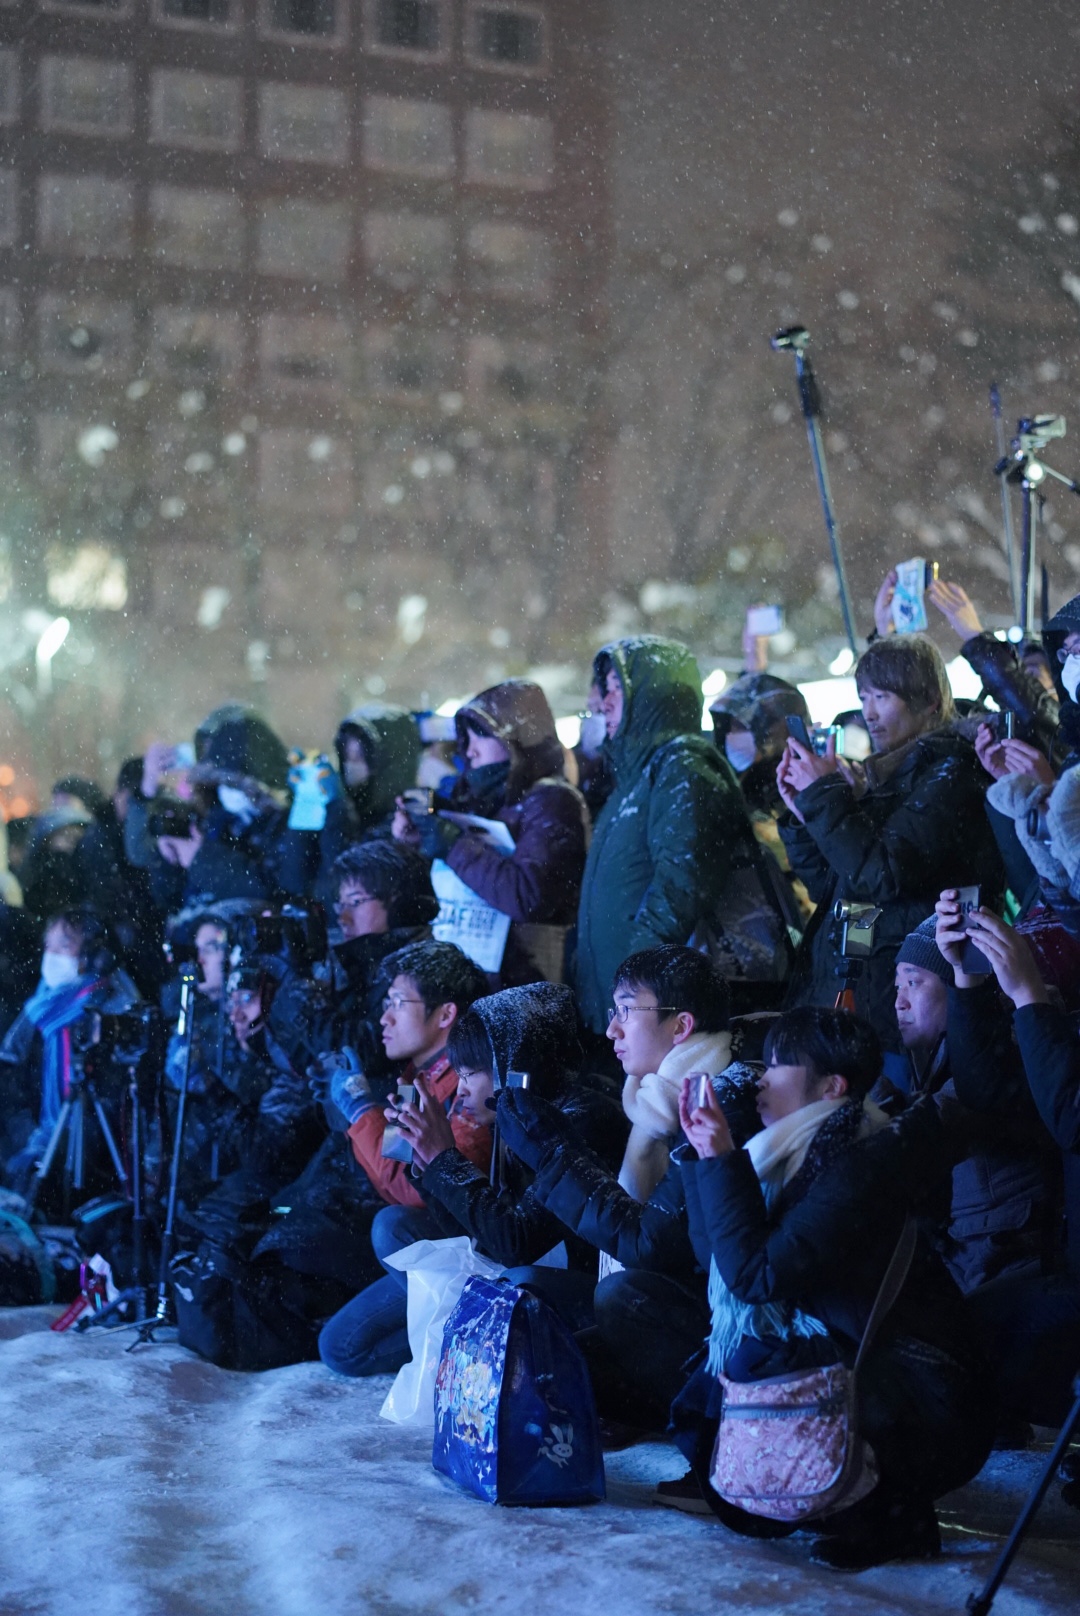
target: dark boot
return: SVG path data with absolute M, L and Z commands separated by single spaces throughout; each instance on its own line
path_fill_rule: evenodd
M 936 1558 L 941 1552 L 940 1530 L 932 1505 L 894 1501 L 879 1514 L 867 1514 L 843 1530 L 818 1538 L 811 1549 L 811 1560 L 838 1571 L 860 1571 L 895 1560 Z

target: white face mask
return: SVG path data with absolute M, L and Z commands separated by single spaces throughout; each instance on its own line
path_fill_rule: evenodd
M 586 756 L 595 756 L 599 751 L 606 737 L 606 722 L 603 713 L 589 713 L 581 720 L 580 739 L 579 743 Z
M 225 811 L 239 818 L 247 824 L 256 816 L 256 808 L 246 793 L 238 788 L 225 785 L 218 785 L 218 800 Z
M 749 731 L 732 731 L 725 737 L 724 748 L 728 760 L 734 769 L 740 773 L 745 771 L 754 763 L 756 756 L 756 744 L 753 734 Z
M 1061 676 L 1062 683 L 1072 701 L 1077 702 L 1077 692 L 1080 685 L 1080 654 L 1074 653 L 1068 655 L 1062 667 Z
M 356 788 L 367 782 L 370 777 L 370 771 L 366 760 L 362 759 L 347 759 L 343 766 L 343 775 L 346 785 L 351 788 Z
M 45 987 L 52 990 L 73 984 L 80 975 L 79 962 L 77 958 L 51 950 L 46 950 L 42 956 L 41 975 L 42 981 Z

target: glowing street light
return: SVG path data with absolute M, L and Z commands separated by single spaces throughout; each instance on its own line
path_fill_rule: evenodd
M 67 639 L 71 626 L 69 618 L 61 616 L 53 619 L 39 636 L 35 652 L 38 690 L 40 696 L 50 694 L 52 690 L 52 661 Z

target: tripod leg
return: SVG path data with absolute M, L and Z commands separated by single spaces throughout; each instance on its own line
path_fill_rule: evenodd
M 72 1098 L 68 1098 L 63 1102 L 44 1154 L 37 1165 L 27 1196 L 27 1203 L 30 1208 L 34 1207 L 44 1181 L 48 1174 L 60 1143 L 68 1124 L 73 1104 Z
M 1080 1424 L 1080 1375 L 1073 1387 L 1076 1400 L 1047 1459 L 1036 1485 L 1032 1490 L 1001 1552 L 990 1576 L 979 1593 L 971 1595 L 967 1603 L 967 1609 L 971 1616 L 988 1616 L 994 1600 L 1030 1525 Z
M 121 1187 L 127 1189 L 128 1177 L 124 1164 L 102 1103 L 95 1091 L 87 1085 L 95 1113 Z

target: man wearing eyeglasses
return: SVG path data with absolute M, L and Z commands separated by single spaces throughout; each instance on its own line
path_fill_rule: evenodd
M 334 864 L 339 894 L 334 910 L 342 937 L 332 942 L 328 1008 L 309 1010 L 304 999 L 304 985 L 290 981 L 278 989 L 271 1012 L 271 1028 L 301 1069 L 324 1064 L 346 1045 L 355 1050 L 367 1079 L 385 1088 L 394 1071 L 381 1038 L 380 1018 L 385 990 L 384 960 L 398 949 L 430 939 L 430 923 L 439 911 L 426 862 L 414 851 L 390 840 L 373 840 L 347 849 Z
M 381 1027 L 383 1047 L 390 1062 L 403 1063 L 398 1083 L 415 1083 L 420 1076 L 427 1092 L 447 1112 L 457 1149 L 486 1172 L 491 1152 L 491 1128 L 479 1127 L 454 1105 L 459 1079 L 445 1048 L 451 1028 L 469 1006 L 488 991 L 487 977 L 453 944 L 432 941 L 413 944 L 388 957 L 383 973 L 391 979 L 382 1003 Z M 349 1122 L 348 1134 L 354 1155 L 378 1194 L 387 1203 L 419 1208 L 424 1204 L 407 1162 L 381 1154 L 387 1122 L 383 1104 L 354 1081 L 352 1099 L 334 1097 Z

